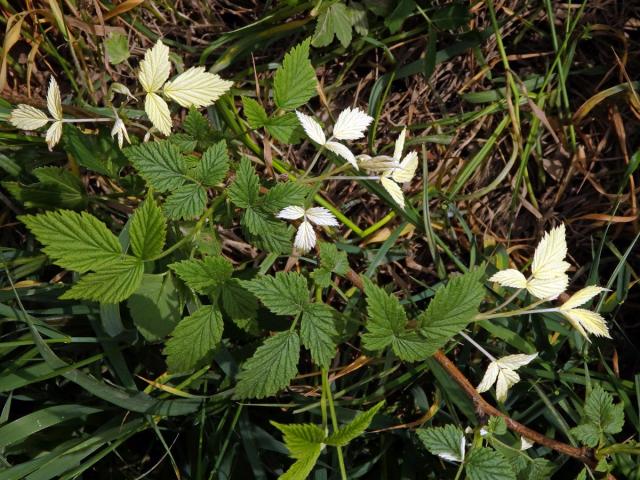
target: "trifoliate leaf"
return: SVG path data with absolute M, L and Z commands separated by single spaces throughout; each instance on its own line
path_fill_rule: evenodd
M 469 455 L 465 465 L 467 476 L 470 480 L 515 480 L 516 476 L 510 464 L 503 455 L 489 448 L 482 447 L 473 449 Z
M 309 302 L 309 293 L 307 281 L 301 274 L 294 272 L 278 272 L 273 276 L 265 275 L 259 276 L 252 280 L 242 282 L 243 286 L 261 300 L 262 302 L 269 310 L 278 315 L 295 315 L 304 311 Z
M 553 462 L 550 461 L 543 458 L 537 458 L 532 460 L 524 471 L 519 474 L 519 479 L 524 480 L 546 480 L 553 477 L 553 473 L 556 467 Z
M 200 162 L 193 172 L 195 177 L 206 186 L 216 186 L 224 180 L 229 168 L 229 159 L 227 153 L 227 146 L 224 140 L 209 147 L 204 153 Z
M 169 266 L 189 287 L 202 294 L 207 294 L 217 287 L 222 285 L 230 279 L 233 272 L 233 267 L 230 261 L 221 256 L 214 257 L 208 256 L 201 260 L 191 259 L 173 263 Z
M 438 291 L 425 312 L 419 316 L 417 320 L 421 326 L 420 333 L 428 339 L 430 355 L 440 348 L 450 339 L 466 327 L 476 314 L 484 296 L 484 288 L 481 280 L 484 273 L 484 268 L 476 268 L 461 276 L 452 278 L 446 286 Z
M 434 427 L 416 430 L 418 437 L 424 446 L 429 452 L 442 458 L 448 461 L 457 462 L 462 462 L 465 458 L 465 447 L 466 443 L 463 431 L 453 425 L 446 425 L 442 427 Z
M 305 305 L 301 320 L 301 328 L 300 333 L 302 342 L 306 348 L 310 349 L 312 358 L 315 364 L 321 367 L 328 368 L 331 361 L 335 355 L 336 347 L 336 342 L 335 338 L 337 334 L 333 313 L 333 309 L 327 305 L 319 303 Z
M 309 60 L 309 53 L 310 39 L 307 39 L 295 47 L 286 54 L 281 66 L 276 72 L 274 79 L 274 99 L 277 106 L 282 109 L 291 110 L 307 103 L 309 99 L 316 95 L 317 80 L 315 75 L 315 71 Z
M 251 162 L 247 157 L 243 157 L 236 172 L 236 178 L 227 191 L 228 196 L 233 203 L 238 207 L 243 208 L 247 208 L 253 206 L 258 202 L 259 192 L 259 178 Z
M 163 192 L 175 190 L 184 184 L 186 180 L 185 174 L 187 170 L 187 164 L 185 159 L 177 146 L 166 140 L 163 140 L 127 147 L 123 151 L 127 157 L 143 178 L 158 191 Z
M 280 332 L 269 338 L 257 349 L 253 356 L 243 364 L 242 369 L 237 378 L 238 382 L 235 388 L 234 398 L 238 399 L 255 398 L 262 398 L 273 395 L 286 386 L 297 373 L 297 367 L 300 351 L 300 339 L 296 331 Z
M 381 350 L 391 344 L 394 337 L 403 334 L 407 320 L 406 314 L 398 299 L 372 283 L 371 281 L 365 278 L 364 280 L 365 288 L 364 290 L 367 297 L 367 306 L 368 320 L 366 326 L 367 331 L 362 337 L 364 345 L 367 349 L 374 350 Z
M 44 246 L 43 251 L 58 265 L 66 269 L 73 270 L 83 273 L 92 270 L 97 270 L 112 264 L 122 258 L 122 249 L 116 236 L 108 229 L 106 225 L 93 216 L 85 212 L 79 213 L 66 210 L 60 210 L 37 215 L 25 215 L 18 217 Z
M 583 444 L 589 447 L 593 448 L 597 446 L 600 440 L 600 431 L 597 426 L 590 423 L 585 423 L 571 429 L 571 434 L 579 441 Z
M 140 286 L 128 300 L 127 303 L 133 322 L 140 333 L 149 341 L 158 341 L 167 336 L 175 327 L 180 320 L 181 306 L 172 275 L 154 275 L 148 274 L 143 276 Z
M 90 300 L 107 304 L 112 303 L 118 303 L 130 297 L 138 288 L 142 280 L 144 272 L 144 263 L 139 259 L 132 256 L 125 256 L 107 265 L 101 266 L 99 271 L 82 276 L 76 284 L 62 295 L 59 299 L 77 299 Z
M 599 427 L 602 432 L 610 434 L 614 434 L 618 433 L 622 430 L 624 423 L 624 405 L 621 403 L 614 405 L 612 395 L 604 390 L 601 386 L 597 385 L 590 393 L 585 404 L 585 417 L 591 423 Z
M 201 307 L 191 315 L 182 319 L 171 333 L 171 338 L 167 341 L 163 352 L 167 357 L 167 362 L 170 372 L 174 373 L 191 371 L 210 354 L 221 341 L 223 330 L 223 320 L 221 314 L 214 305 L 206 305 Z
M 335 3 L 329 8 L 333 21 L 334 29 L 336 36 L 343 47 L 348 47 L 352 39 L 352 26 L 350 12 L 346 5 L 341 3 Z
M 351 442 L 354 439 L 358 437 L 368 428 L 376 413 L 381 409 L 385 401 L 381 401 L 368 410 L 357 414 L 351 422 L 341 427 L 326 439 L 324 443 L 333 446 L 344 446 Z
M 195 183 L 189 183 L 179 187 L 168 197 L 163 206 L 163 210 L 170 219 L 192 219 L 202 215 L 205 209 L 207 201 L 207 195 L 205 189 L 201 186 Z
M 148 197 L 134 212 L 129 231 L 129 238 L 134 255 L 144 260 L 152 259 L 160 254 L 164 246 L 166 235 L 166 222 L 161 210 L 157 205 L 153 197 Z

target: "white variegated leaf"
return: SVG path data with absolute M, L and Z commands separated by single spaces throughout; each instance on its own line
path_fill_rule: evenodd
M 587 286 L 572 295 L 563 305 L 559 307 L 561 311 L 562 310 L 569 310 L 580 306 L 586 303 L 594 297 L 607 289 L 597 286 Z
M 361 138 L 364 136 L 364 132 L 373 120 L 374 119 L 358 108 L 347 108 L 340 113 L 333 130 L 333 137 L 340 140 L 353 140 Z
M 61 97 L 60 91 L 57 83 L 53 75 L 50 79 L 47 95 L 47 107 L 52 117 L 56 120 L 62 120 L 63 116 Z
M 231 88 L 233 82 L 221 79 L 218 75 L 206 72 L 204 67 L 193 67 L 179 75 L 173 80 L 165 84 L 163 89 L 164 95 L 177 103 L 183 107 L 191 107 L 189 106 L 204 107 L 213 104 L 217 99 Z
M 396 203 L 403 209 L 405 204 L 403 192 L 399 185 L 390 178 L 386 176 L 382 176 L 380 180 L 382 185 Z
M 349 149 L 349 148 L 339 142 L 329 141 L 324 144 L 325 148 L 330 151 L 334 153 L 348 161 L 356 170 L 359 168 L 357 162 L 353 153 Z
M 326 137 L 319 123 L 313 118 L 301 112 L 296 111 L 296 114 L 300 123 L 308 137 L 314 142 L 323 146 L 326 142 Z
M 305 211 L 302 207 L 296 206 L 288 206 L 283 209 L 277 214 L 277 218 L 292 220 L 300 219 L 305 215 Z
M 312 207 L 307 209 L 305 213 L 306 219 L 317 225 L 324 226 L 338 226 L 338 222 L 336 218 L 330 211 L 323 207 Z
M 527 287 L 527 280 L 523 274 L 519 271 L 514 269 L 506 269 L 498 272 L 488 279 L 490 281 L 499 283 L 501 286 L 521 289 Z
M 45 140 L 48 146 L 49 151 L 51 151 L 55 145 L 59 142 L 62 134 L 63 127 L 63 123 L 61 121 L 57 121 L 51 124 L 46 133 Z
M 315 232 L 311 223 L 305 220 L 300 225 L 296 234 L 294 242 L 294 246 L 299 250 L 304 253 L 309 251 L 315 246 L 316 242 L 316 236 Z
M 37 108 L 24 104 L 20 104 L 12 110 L 8 120 L 14 126 L 23 130 L 35 130 L 42 127 L 47 124 L 49 120 L 46 114 Z
M 168 79 L 171 67 L 169 59 L 169 48 L 159 39 L 154 46 L 146 51 L 144 59 L 140 62 L 138 78 L 145 92 L 150 93 L 158 91 Z
M 147 93 L 145 100 L 145 111 L 151 122 L 160 132 L 166 136 L 170 135 L 171 131 L 172 123 L 169 108 L 165 100 L 155 93 Z

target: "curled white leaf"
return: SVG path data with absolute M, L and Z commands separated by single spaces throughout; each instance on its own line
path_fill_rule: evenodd
M 111 131 L 111 136 L 117 138 L 118 145 L 122 150 L 125 138 L 127 143 L 131 144 L 126 127 L 124 123 L 121 118 L 117 117 L 113 127 Z

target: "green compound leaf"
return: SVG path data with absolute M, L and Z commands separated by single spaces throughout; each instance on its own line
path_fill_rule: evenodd
M 248 121 L 251 128 L 259 128 L 264 127 L 268 120 L 268 116 L 264 108 L 260 104 L 260 103 L 253 99 L 248 97 L 242 97 L 243 112 Z
M 290 381 L 298 372 L 297 368 L 300 352 L 300 339 L 296 331 L 280 332 L 269 338 L 258 348 L 252 357 L 243 364 L 242 369 L 237 378 L 238 382 L 235 388 L 234 398 L 238 399 L 255 398 L 262 398 L 273 395 L 283 388 L 289 385 Z
M 33 170 L 33 175 L 37 178 L 38 182 L 26 185 L 19 182 L 2 182 L 3 186 L 10 192 L 12 196 L 29 208 L 38 208 L 51 209 L 55 208 L 82 209 L 87 206 L 87 194 L 80 178 L 64 168 L 54 167 L 41 167 Z
M 272 187 L 263 198 L 261 206 L 267 213 L 275 214 L 287 206 L 294 205 L 302 206 L 306 198 L 310 191 L 308 187 L 302 184 L 291 182 L 285 182 L 283 183 L 279 183 Z
M 309 292 L 306 278 L 299 273 L 291 272 L 278 272 L 273 276 L 260 276 L 249 281 L 243 281 L 242 285 L 262 301 L 262 302 L 269 310 L 278 315 L 296 315 L 304 311 L 309 302 Z
M 101 267 L 100 271 L 83 275 L 76 284 L 62 295 L 59 299 L 79 299 L 90 300 L 107 304 L 118 303 L 130 297 L 138 288 L 142 280 L 144 272 L 144 262 L 137 258 L 132 256 L 125 256 Z
M 431 355 L 462 330 L 473 320 L 484 297 L 484 288 L 481 281 L 484 274 L 484 268 L 480 267 L 472 270 L 460 276 L 455 277 L 443 288 L 439 289 L 425 312 L 420 315 L 417 320 L 421 326 L 420 333 L 427 339 L 429 346 L 427 354 Z
M 335 356 L 337 331 L 335 325 L 335 320 L 333 314 L 333 309 L 327 305 L 319 303 L 305 305 L 301 320 L 301 328 L 300 333 L 302 342 L 306 348 L 310 350 L 313 361 L 320 367 L 328 368 L 332 359 Z
M 214 144 L 205 151 L 199 163 L 193 172 L 194 175 L 198 181 L 207 186 L 213 187 L 221 183 L 226 176 L 229 169 L 229 160 L 227 152 L 227 145 L 224 140 Z
M 122 257 L 122 249 L 116 236 L 108 229 L 106 225 L 93 216 L 85 212 L 79 213 L 66 210 L 61 210 L 37 215 L 25 215 L 18 217 L 44 246 L 43 251 L 58 265 L 64 268 L 84 273 L 90 270 L 98 270 L 111 264 Z
M 140 286 L 128 300 L 127 303 L 133 322 L 140 333 L 149 341 L 157 341 L 167 336 L 175 327 L 180 320 L 181 306 L 175 286 L 173 275 L 154 275 L 148 274 L 144 275 Z
M 354 439 L 360 436 L 369 426 L 374 417 L 384 404 L 384 401 L 381 401 L 365 412 L 361 412 L 349 423 L 339 429 L 326 439 L 325 444 L 333 446 L 344 446 L 351 442 Z
M 598 427 L 601 432 L 611 434 L 619 433 L 622 429 L 624 424 L 624 405 L 621 403 L 614 405 L 612 395 L 605 391 L 600 385 L 596 385 L 588 396 L 585 405 L 584 415 L 586 420 L 590 423 Z
M 446 425 L 442 427 L 435 427 L 415 430 L 418 436 L 424 446 L 429 452 L 442 458 L 448 461 L 461 462 L 465 459 L 465 440 L 463 431 L 453 425 Z
M 286 54 L 281 66 L 276 72 L 274 79 L 274 99 L 277 106 L 282 109 L 291 110 L 307 103 L 316 93 L 317 80 L 315 75 L 315 71 L 309 60 L 309 55 L 310 39 L 307 39 L 295 47 Z
M 264 108 L 254 99 L 247 97 L 242 97 L 243 110 L 251 128 L 264 128 L 278 141 L 289 144 L 298 142 L 302 134 L 302 131 L 296 115 L 292 112 L 288 112 L 283 115 L 275 116 L 268 116 Z
M 503 455 L 489 448 L 482 447 L 473 449 L 469 455 L 465 466 L 467 477 L 471 480 L 515 480 L 516 476 L 510 464 Z
M 190 371 L 200 364 L 215 348 L 221 341 L 223 330 L 223 321 L 221 313 L 213 305 L 201 306 L 194 314 L 181 320 L 171 334 L 171 338 L 167 341 L 163 352 L 167 357 L 168 370 L 173 373 Z
M 128 147 L 123 150 L 129 160 L 147 182 L 157 190 L 161 192 L 173 191 L 182 186 L 186 182 L 187 163 L 178 146 L 166 140 L 161 140 Z
M 203 260 L 191 259 L 174 263 L 169 266 L 189 287 L 202 294 L 207 294 L 217 287 L 222 285 L 230 279 L 233 273 L 233 266 L 227 259 L 221 256 L 207 256 Z
M 257 204 L 259 196 L 259 178 L 251 162 L 247 157 L 243 157 L 236 172 L 236 178 L 227 191 L 228 196 L 233 203 L 238 207 L 243 208 L 248 208 Z
M 134 255 L 144 260 L 149 260 L 159 255 L 165 243 L 166 235 L 166 222 L 161 210 L 157 205 L 153 197 L 148 197 L 134 212 L 129 231 L 129 238 Z
M 174 219 L 192 219 L 202 215 L 206 207 L 207 197 L 205 189 L 201 186 L 195 183 L 188 183 L 178 188 L 168 197 L 163 206 L 164 211 L 169 218 Z

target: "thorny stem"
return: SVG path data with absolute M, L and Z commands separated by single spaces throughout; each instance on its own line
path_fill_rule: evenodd
M 441 350 L 437 350 L 432 357 L 461 388 L 474 404 L 476 412 L 482 417 L 494 416 L 503 418 L 509 429 L 539 444 L 580 461 L 590 468 L 595 468 L 597 464 L 593 449 L 587 447 L 579 448 L 548 437 L 516 421 L 486 401 L 462 372 L 458 368 Z M 354 270 L 349 270 L 345 276 L 358 290 L 364 290 L 364 285 L 359 275 Z M 616 480 L 615 476 L 608 474 L 608 480 Z
M 328 380 L 328 374 L 327 369 L 323 368 L 322 371 L 322 379 L 323 393 L 326 392 L 326 396 L 328 401 L 331 416 L 333 431 L 336 432 L 339 428 L 331 391 Z M 348 478 L 346 473 L 346 469 L 343 456 L 341 446 L 336 446 L 337 451 L 338 459 L 341 475 L 342 480 L 347 480 Z

